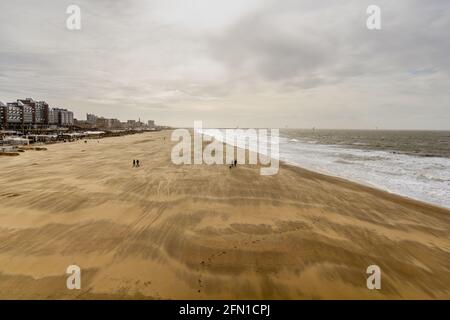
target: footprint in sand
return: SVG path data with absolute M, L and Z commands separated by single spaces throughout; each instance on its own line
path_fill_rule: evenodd
M 206 263 L 203 259 L 200 263 L 201 266 L 203 266 L 203 269 L 200 270 L 198 281 L 199 285 L 199 289 L 196 291 L 199 293 L 201 292 L 201 288 L 203 288 L 202 281 L 201 279 L 203 275 L 204 271 L 204 269 L 211 265 L 215 257 L 218 257 L 223 255 L 226 254 L 226 251 L 220 251 L 220 252 L 213 254 L 210 255 L 207 259 L 208 263 Z
M 200 263 L 200 264 L 203 268 L 199 270 L 199 276 L 198 280 L 199 288 L 196 292 L 201 293 L 201 289 L 203 288 L 202 280 L 201 279 L 203 275 L 205 268 L 209 267 L 213 262 L 214 258 L 217 257 L 224 255 L 228 252 L 224 251 L 219 251 L 221 252 L 211 254 L 211 255 L 205 260 L 209 262 L 207 264 L 203 259 Z M 265 240 L 266 239 L 264 236 L 263 238 L 254 240 L 250 242 L 252 243 L 251 244 L 255 244 Z M 243 245 L 247 245 L 250 244 L 248 241 L 243 243 Z M 239 247 L 234 245 L 233 249 L 239 249 Z

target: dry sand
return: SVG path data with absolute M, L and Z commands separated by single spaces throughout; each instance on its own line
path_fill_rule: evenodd
M 226 166 L 208 165 L 175 166 L 170 162 L 170 131 L 129 136 L 51 145 L 47 151 L 25 151 L 19 157 L 0 157 L 0 298 L 39 299 L 53 298 L 84 299 L 110 298 L 129 299 L 289 299 L 352 298 L 359 299 L 450 298 L 450 211 L 396 196 L 343 180 L 284 165 L 277 176 L 260 176 L 256 166 L 240 166 L 231 170 Z M 78 264 L 82 270 L 82 290 L 67 290 L 65 269 L 72 264 Z M 366 268 L 373 264 L 380 265 L 382 272 L 382 290 L 369 291 L 366 286 Z M 130 165 L 133 158 L 141 159 L 141 167 L 136 169 Z

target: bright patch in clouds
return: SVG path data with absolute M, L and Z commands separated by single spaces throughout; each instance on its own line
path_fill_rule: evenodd
M 4 102 L 26 97 L 47 100 L 51 105 L 70 107 L 80 119 L 87 112 L 124 119 L 149 118 L 168 125 L 187 126 L 197 119 L 204 121 L 205 126 L 299 127 L 425 129 L 450 129 L 450 61 L 447 56 L 450 51 L 450 3 L 441 0 L 421 1 L 417 0 L 377 1 L 382 13 L 382 30 L 371 31 L 366 28 L 367 8 L 373 2 L 360 0 L 334 1 L 267 0 L 263 1 L 161 0 L 119 0 L 76 1 L 82 12 L 82 30 L 69 31 L 66 27 L 68 1 L 51 0 L 35 1 L 0 1 L 0 11 L 5 19 L 0 19 L 0 99 Z

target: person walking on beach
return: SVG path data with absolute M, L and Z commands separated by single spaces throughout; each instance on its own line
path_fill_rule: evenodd
M 140 165 L 139 160 L 136 160 L 136 167 L 140 167 Z
M 135 167 L 136 166 L 136 162 L 133 158 L 133 167 Z
M 234 166 L 237 167 L 237 160 L 235 158 L 234 162 Z

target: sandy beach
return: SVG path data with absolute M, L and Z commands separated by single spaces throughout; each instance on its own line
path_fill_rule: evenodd
M 49 145 L 46 151 L 29 150 L 16 157 L 0 157 L 0 299 L 338 299 L 450 299 L 450 211 L 336 178 L 282 164 L 278 175 L 261 177 L 258 166 L 243 165 L 231 170 L 226 165 L 173 165 L 170 159 L 171 147 L 170 131 Z M 382 290 L 368 290 L 366 286 L 366 267 L 374 264 L 380 266 L 382 273 Z M 67 290 L 65 269 L 72 264 L 79 265 L 82 271 L 81 290 Z M 140 159 L 141 168 L 132 168 L 132 159 Z

